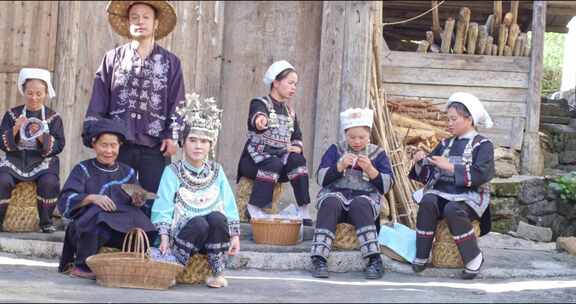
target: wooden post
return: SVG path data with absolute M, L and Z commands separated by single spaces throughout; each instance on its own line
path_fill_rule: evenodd
M 481 55 L 484 54 L 486 42 L 488 36 L 487 27 L 484 25 L 480 25 L 478 31 L 478 37 L 477 42 L 476 53 Z
M 493 5 L 494 9 L 494 16 L 492 26 L 492 34 L 495 38 L 496 41 L 498 41 L 498 37 L 501 21 L 502 23 L 502 1 L 498 0 L 500 1 L 494 1 Z
M 500 26 L 500 28 L 498 36 L 498 54 L 499 56 L 503 56 L 504 47 L 506 44 L 508 33 L 508 26 L 503 23 Z
M 541 175 L 543 168 L 543 161 L 541 156 L 539 136 L 540 113 L 541 95 L 541 85 L 543 70 L 543 59 L 544 37 L 546 22 L 546 7 L 547 3 L 544 1 L 534 1 L 532 13 L 532 48 L 530 64 L 530 69 L 527 100 L 527 111 L 525 133 L 521 156 L 521 174 Z
M 522 56 L 522 54 L 524 46 L 525 41 L 527 37 L 527 34 L 525 33 L 520 33 L 515 43 L 514 49 L 513 52 L 513 56 Z
M 436 44 L 440 44 L 442 40 L 441 36 L 442 32 L 442 27 L 441 29 L 440 22 L 438 8 L 436 7 L 432 12 L 432 31 L 434 35 L 434 41 Z M 433 0 L 432 2 L 431 0 L 431 6 L 434 7 L 438 4 L 438 1 Z M 431 45 L 433 44 L 432 42 Z
M 466 33 L 468 28 L 468 24 L 470 19 L 470 9 L 466 7 L 462 7 L 459 14 L 456 29 L 456 33 L 454 45 L 453 49 L 455 54 L 462 54 L 464 50 L 464 46 L 466 42 Z
M 475 54 L 477 41 L 478 35 L 478 24 L 474 22 L 469 24 L 469 31 L 468 35 L 467 48 L 466 50 L 468 54 Z
M 514 50 L 517 39 L 520 33 L 520 29 L 518 25 L 519 24 L 512 24 L 510 28 L 509 27 L 509 32 L 508 36 L 507 45 L 511 47 L 509 48 L 512 50 Z
M 346 5 L 344 1 L 323 1 L 321 40 L 319 60 L 318 79 L 316 102 L 314 132 L 314 148 L 312 163 L 314 168 L 318 168 L 322 155 L 332 143 L 336 142 L 338 138 L 340 103 L 341 94 L 342 66 L 342 61 L 345 45 L 344 46 L 345 17 Z
M 491 36 L 488 36 L 486 40 L 485 47 L 483 55 L 491 55 L 492 51 L 493 39 L 495 39 Z
M 510 12 L 511 12 L 513 16 L 512 20 L 512 24 L 517 24 L 518 11 L 519 7 L 519 1 L 515 0 L 514 0 L 512 1 L 511 2 L 511 7 Z
M 454 28 L 455 20 L 451 17 L 450 17 L 446 20 L 444 30 L 442 34 L 441 53 L 450 53 L 451 42 Z

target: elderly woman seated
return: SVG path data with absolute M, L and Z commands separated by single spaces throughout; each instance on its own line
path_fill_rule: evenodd
M 51 218 L 59 191 L 59 160 L 57 156 L 64 148 L 65 143 L 62 120 L 58 113 L 45 106 L 45 101 L 56 96 L 50 80 L 50 72 L 43 69 L 25 68 L 20 71 L 18 82 L 18 89 L 24 98 L 24 105 L 20 105 L 8 110 L 3 117 L 0 129 L 0 147 L 5 153 L 5 157 L 0 160 L 0 231 L 2 230 L 2 226 L 12 191 L 18 182 L 27 181 L 34 181 L 37 185 L 37 202 L 42 232 L 51 233 L 55 231 Z
M 59 272 L 65 272 L 69 270 L 69 265 L 73 263 L 74 267 L 69 274 L 73 276 L 92 279 L 95 277 L 86 264 L 86 259 L 97 252 L 103 246 L 120 248 L 124 235 L 133 228 L 140 228 L 150 233 L 155 233 L 155 227 L 140 208 L 145 202 L 140 191 L 130 196 L 122 189 L 121 185 L 138 183 L 136 173 L 132 168 L 117 161 L 120 145 L 125 141 L 125 132 L 122 126 L 118 121 L 106 119 L 89 120 L 84 123 L 83 141 L 84 145 L 93 148 L 97 157 L 80 162 L 73 168 L 63 188 L 58 201 L 58 208 L 62 215 L 73 220 L 67 227 L 59 268 Z

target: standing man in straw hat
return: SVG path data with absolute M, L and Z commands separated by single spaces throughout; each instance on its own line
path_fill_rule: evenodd
M 177 18 L 174 8 L 168 1 L 110 1 L 107 6 L 108 19 L 114 31 L 123 36 L 129 38 L 130 42 L 107 52 L 96 73 L 92 95 L 86 116 L 87 121 L 96 117 L 110 118 L 124 121 L 127 133 L 127 143 L 120 148 L 119 160 L 135 169 L 138 173 L 141 184 L 148 191 L 156 193 L 164 167 L 170 163 L 170 157 L 176 153 L 176 105 L 184 99 L 184 84 L 180 61 L 177 56 L 154 42 L 166 36 L 175 28 Z M 143 208 L 149 217 L 152 201 L 148 201 Z

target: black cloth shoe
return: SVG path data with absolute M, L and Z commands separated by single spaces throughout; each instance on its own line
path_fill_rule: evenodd
M 427 265 L 425 264 L 412 264 L 412 269 L 415 273 L 419 273 L 423 271 L 427 268 Z
M 465 267 L 461 275 L 461 278 L 465 280 L 471 280 L 475 278 L 479 273 L 484 263 L 486 257 L 482 256 L 482 260 L 480 265 L 477 270 L 471 270 Z
M 316 256 L 312 257 L 312 276 L 318 278 L 329 278 L 327 262 L 324 258 Z
M 303 225 L 306 226 L 313 226 L 313 224 L 314 224 L 312 219 L 303 219 Z
M 46 225 L 45 225 L 41 227 L 42 232 L 45 233 L 52 233 L 56 232 L 56 227 L 54 225 L 50 224 Z
M 384 273 L 382 260 L 380 254 L 373 256 L 369 257 L 369 262 L 367 267 L 365 271 L 365 278 L 368 279 L 381 279 Z

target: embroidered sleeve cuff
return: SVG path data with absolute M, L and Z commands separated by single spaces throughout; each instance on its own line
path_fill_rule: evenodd
M 291 143 L 293 146 L 297 146 L 301 148 L 303 151 L 303 141 L 299 140 L 292 140 Z
M 456 164 L 454 166 L 454 172 L 455 184 L 456 186 L 460 186 L 471 187 L 472 184 L 470 170 L 470 165 Z
M 251 126 L 255 128 L 256 128 L 256 127 L 255 123 L 257 118 L 262 115 L 266 117 L 267 117 L 267 114 L 263 112 L 255 112 L 250 121 Z
M 7 152 L 9 151 L 13 151 L 18 150 L 14 137 L 12 130 L 11 129 L 4 132 L 3 131 L 2 138 L 2 142 Z
M 160 223 L 156 223 L 155 225 L 158 230 L 159 235 L 170 235 L 171 226 L 169 223 L 161 222 Z
M 42 134 L 43 140 L 42 154 L 45 158 L 46 157 L 50 155 L 54 152 L 54 146 L 55 138 L 49 134 Z
M 240 236 L 240 222 L 237 220 L 229 220 L 228 226 L 229 228 L 229 233 L 231 237 L 234 236 Z

